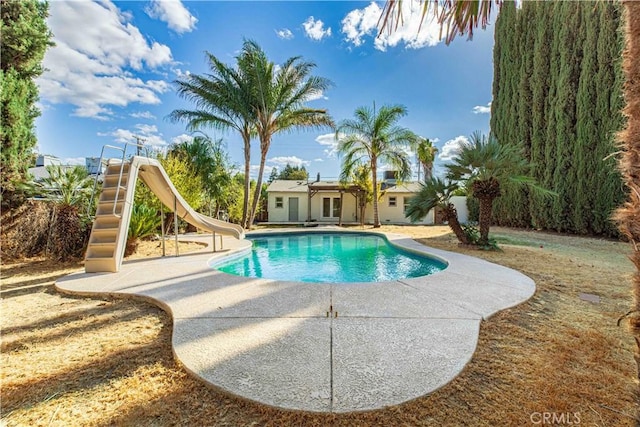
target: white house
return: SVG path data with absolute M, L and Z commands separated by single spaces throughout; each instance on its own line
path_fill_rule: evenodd
M 268 199 L 268 222 L 273 224 L 304 223 L 314 222 L 332 224 L 359 224 L 362 210 L 358 206 L 362 190 L 357 185 L 343 185 L 336 181 L 324 181 L 318 180 L 310 182 L 304 181 L 275 180 L 267 187 Z M 419 190 L 419 183 L 413 182 L 398 184 L 391 180 L 383 183 L 383 191 L 378 203 L 379 218 L 382 224 L 411 224 L 410 220 L 405 217 L 405 210 L 410 200 Z M 465 197 L 461 196 L 451 198 L 457 209 L 460 222 L 465 223 L 468 217 Z M 371 203 L 364 207 L 364 223 L 373 223 L 373 208 Z M 419 224 L 435 224 L 434 212 L 432 210 Z

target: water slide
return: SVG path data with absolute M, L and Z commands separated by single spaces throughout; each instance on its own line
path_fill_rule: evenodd
M 139 156 L 135 156 L 123 164 L 118 161 L 110 161 L 105 172 L 103 184 L 85 258 L 85 272 L 115 272 L 119 270 L 123 259 L 132 208 L 136 182 L 139 177 L 168 209 L 176 212 L 178 217 L 202 230 L 239 239 L 244 239 L 244 230 L 240 226 L 206 216 L 195 211 L 182 197 L 176 189 L 162 166 L 157 160 Z

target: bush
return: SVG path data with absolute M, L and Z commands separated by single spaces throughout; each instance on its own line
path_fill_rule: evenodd
M 2 259 L 14 259 L 44 255 L 56 260 L 65 261 L 82 258 L 90 232 L 90 224 L 78 214 L 78 207 L 63 205 L 56 205 L 50 202 L 30 200 L 20 207 L 12 210 L 3 212 L 2 219 Z
M 3 260 L 31 257 L 43 254 L 46 248 L 50 230 L 50 223 L 54 206 L 50 203 L 42 201 L 27 201 L 22 205 L 14 209 L 4 210 L 2 214 L 1 255 Z
M 483 246 L 479 246 L 480 237 L 480 233 L 477 227 L 477 222 L 470 221 L 466 224 L 462 224 L 462 229 L 468 240 L 469 244 L 478 246 L 479 249 L 490 250 L 500 250 L 495 239 L 489 238 L 488 244 Z
M 478 199 L 470 195 L 467 195 L 466 202 L 467 207 L 468 211 L 468 221 L 479 222 L 479 203 Z
M 48 251 L 51 257 L 57 260 L 64 261 L 81 258 L 84 254 L 90 233 L 90 225 L 79 215 L 79 206 L 63 205 L 59 205 L 54 208 L 54 218 L 51 225 L 51 232 L 48 247 Z
M 140 239 L 154 235 L 157 231 L 160 225 L 160 218 L 156 209 L 143 203 L 133 205 L 131 216 L 125 252 L 125 256 L 133 254 L 137 248 Z

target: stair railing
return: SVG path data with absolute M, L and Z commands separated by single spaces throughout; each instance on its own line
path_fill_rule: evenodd
M 98 166 L 99 164 L 99 169 L 94 180 L 94 185 L 87 209 L 87 215 L 90 216 L 97 188 L 97 184 L 99 176 L 102 171 L 103 162 L 107 168 L 109 161 L 105 162 L 104 157 L 104 153 L 106 148 L 114 149 L 122 152 L 121 164 L 116 191 L 112 213 L 116 217 L 120 218 L 122 214 L 122 209 L 119 215 L 116 212 L 117 203 L 123 175 L 126 156 L 128 146 L 134 146 L 141 149 L 143 145 L 135 143 L 127 142 L 121 147 L 105 144 L 102 148 Z

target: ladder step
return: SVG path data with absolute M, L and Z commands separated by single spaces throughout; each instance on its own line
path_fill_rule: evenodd
M 98 272 L 117 272 L 116 267 L 113 258 L 108 257 L 106 258 L 85 258 L 85 272 L 89 273 Z
M 86 259 L 93 258 L 109 258 L 113 257 L 115 249 L 115 245 L 111 245 L 108 247 L 88 245 Z
M 116 243 L 114 238 L 112 241 L 95 241 L 89 242 L 88 246 L 89 248 L 106 249 L 113 249 Z
M 96 213 L 96 215 L 100 215 L 109 214 L 114 215 L 114 201 L 106 202 L 99 203 Z M 115 214 L 121 215 L 123 208 L 124 202 L 120 201 L 115 204 Z
M 103 228 L 93 228 L 92 232 L 102 235 L 117 234 L 119 228 L 115 227 L 105 227 Z

